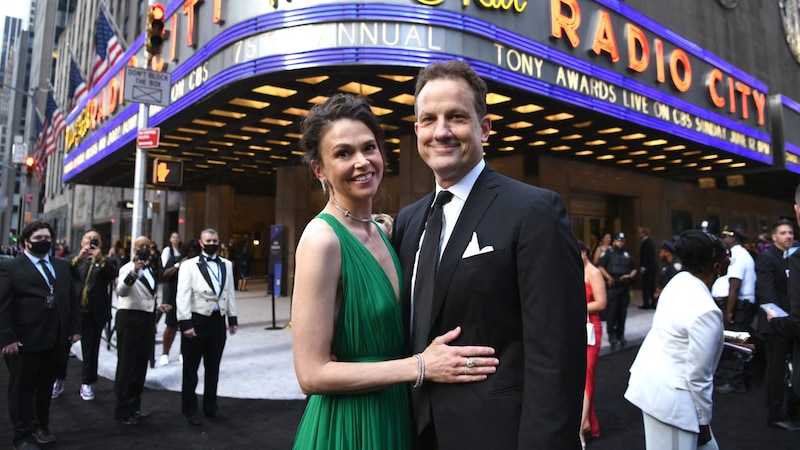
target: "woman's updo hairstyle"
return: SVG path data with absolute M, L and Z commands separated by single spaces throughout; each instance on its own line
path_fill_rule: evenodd
M 712 264 L 727 255 L 727 249 L 724 243 L 717 237 L 712 234 L 699 230 L 689 230 L 682 233 L 678 239 L 675 245 L 677 255 L 680 259 L 682 265 L 685 270 L 695 275 L 701 274 L 711 270 Z

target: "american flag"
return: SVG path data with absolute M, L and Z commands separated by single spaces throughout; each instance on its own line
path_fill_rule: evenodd
M 70 58 L 69 90 L 68 95 L 70 99 L 70 110 L 74 108 L 78 104 L 88 95 L 88 88 L 74 59 Z
M 59 136 L 63 133 L 66 127 L 66 122 L 64 117 L 56 103 L 51 91 L 48 92 L 44 126 L 39 135 L 39 139 L 32 153 L 35 162 L 34 169 L 40 181 L 43 179 L 43 175 L 47 165 L 47 160 L 57 149 L 57 144 Z
M 36 122 L 36 127 L 38 130 L 38 135 L 36 143 L 28 156 L 34 157 L 34 168 L 39 176 L 41 182 L 41 176 L 38 170 L 38 163 L 42 158 L 46 151 L 46 134 L 49 123 L 49 121 L 46 117 L 43 125 L 37 113 L 35 116 Z
M 90 89 L 96 85 L 106 74 L 111 67 L 122 57 L 124 51 L 102 8 L 99 12 L 96 26 L 94 62 L 90 79 Z

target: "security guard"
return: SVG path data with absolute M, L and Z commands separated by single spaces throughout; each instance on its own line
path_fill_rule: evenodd
M 661 292 L 666 285 L 676 274 L 682 270 L 682 265 L 680 259 L 676 255 L 674 244 L 666 240 L 663 241 L 659 251 L 659 257 L 661 262 L 661 266 L 656 280 L 657 288 L 654 297 L 656 302 Z
M 624 333 L 627 311 L 630 301 L 630 282 L 635 276 L 637 272 L 637 265 L 629 253 L 624 250 L 626 238 L 624 232 L 618 232 L 613 239 L 612 248 L 599 260 L 597 265 L 606 281 L 607 291 L 607 306 L 606 310 L 607 330 L 610 344 L 614 347 L 618 344 L 625 345 L 626 341 Z

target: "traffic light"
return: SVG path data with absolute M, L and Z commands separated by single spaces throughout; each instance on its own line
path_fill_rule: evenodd
M 29 169 L 33 169 L 33 168 L 35 164 L 35 159 L 33 156 L 29 156 L 24 160 L 25 166 Z
M 162 50 L 164 42 L 164 29 L 165 12 L 164 5 L 155 2 L 150 8 L 148 16 L 148 21 L 146 41 L 145 43 L 146 51 L 152 55 L 160 54 Z

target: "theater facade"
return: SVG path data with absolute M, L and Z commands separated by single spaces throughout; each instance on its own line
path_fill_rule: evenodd
M 794 189 L 800 181 L 800 88 L 796 81 L 800 66 L 795 57 L 797 31 L 785 25 L 797 11 L 796 2 L 767 1 L 754 5 L 708 0 L 680 0 L 665 2 L 594 0 L 392 0 L 378 1 L 231 0 L 173 1 L 166 3 L 166 42 L 162 53 L 151 60 L 150 69 L 170 74 L 169 106 L 149 106 L 147 125 L 160 128 L 160 146 L 148 150 L 147 181 L 152 181 L 153 159 L 183 162 L 180 186 L 150 185 L 151 235 L 162 244 L 174 228 L 190 238 L 209 225 L 240 243 L 257 239 L 257 267 L 266 274 L 271 224 L 284 225 L 284 257 L 291 268 L 293 248 L 306 222 L 323 207 L 325 199 L 301 163 L 299 123 L 311 107 L 336 91 L 368 96 L 385 129 L 389 156 L 384 190 L 375 209 L 392 214 L 431 190 L 434 180 L 415 149 L 413 99 L 415 74 L 428 62 L 456 58 L 468 61 L 489 84 L 488 104 L 494 130 L 484 151 L 489 164 L 508 176 L 556 191 L 564 198 L 576 235 L 588 242 L 605 231 L 634 233 L 638 225 L 648 226 L 657 242 L 707 221 L 712 231 L 730 223 L 751 238 L 781 216 L 792 216 Z M 120 207 L 92 210 L 72 223 L 73 235 L 92 225 L 114 224 L 109 233 L 124 238 L 132 216 L 117 197 L 133 184 L 140 105 L 124 100 L 125 66 L 144 67 L 144 34 L 131 44 L 124 57 L 68 116 L 61 182 L 107 187 L 102 204 Z M 639 244 L 629 239 L 630 251 Z

